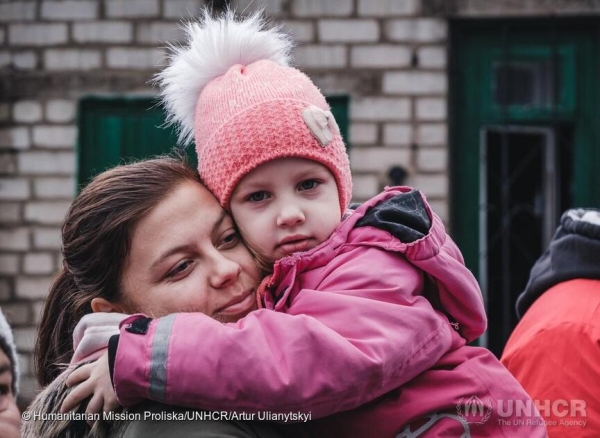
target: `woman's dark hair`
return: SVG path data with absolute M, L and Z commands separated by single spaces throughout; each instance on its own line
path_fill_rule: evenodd
M 119 302 L 122 274 L 130 249 L 132 233 L 138 221 L 184 182 L 199 182 L 197 174 L 185 161 L 183 157 L 162 156 L 157 158 L 118 166 L 99 174 L 84 188 L 71 205 L 62 227 L 62 247 L 63 265 L 50 290 L 44 306 L 35 349 L 35 362 L 38 381 L 43 387 L 54 380 L 73 356 L 72 336 L 75 326 L 84 315 L 92 312 L 91 299 L 100 297 L 112 302 Z

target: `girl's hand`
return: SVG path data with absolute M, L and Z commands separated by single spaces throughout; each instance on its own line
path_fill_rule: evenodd
M 97 361 L 82 366 L 73 371 L 68 377 L 66 381 L 67 387 L 78 386 L 74 387 L 64 400 L 61 407 L 60 412 L 65 413 L 75 409 L 84 400 L 90 396 L 92 396 L 87 406 L 86 411 L 87 414 L 106 412 L 115 410 L 120 406 L 118 402 L 111 383 L 108 361 L 108 352 L 105 352 Z

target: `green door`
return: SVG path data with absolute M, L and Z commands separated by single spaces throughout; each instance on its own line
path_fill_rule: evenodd
M 453 236 L 464 253 L 467 264 L 480 280 L 488 312 L 489 330 L 480 342 L 499 355 L 516 322 L 515 301 L 526 285 L 530 268 L 547 246 L 562 211 L 573 206 L 600 207 L 600 157 L 598 112 L 600 89 L 597 81 L 599 48 L 596 43 L 600 21 L 521 20 L 517 21 L 455 22 L 451 24 L 451 191 Z

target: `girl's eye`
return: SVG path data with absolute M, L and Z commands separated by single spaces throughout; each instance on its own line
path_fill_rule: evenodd
M 260 202 L 268 198 L 268 193 L 265 191 L 260 191 L 252 193 L 246 199 L 251 202 Z
M 299 185 L 299 189 L 302 190 L 310 190 L 316 188 L 319 183 L 317 180 L 311 179 L 310 180 L 306 180 L 301 182 Z
M 193 262 L 190 260 L 186 260 L 177 265 L 176 267 L 167 274 L 167 278 L 173 278 L 188 271 L 191 266 Z
M 240 236 L 238 232 L 232 232 L 227 234 L 223 237 L 221 245 L 218 247 L 226 249 L 231 248 L 237 245 L 240 241 Z

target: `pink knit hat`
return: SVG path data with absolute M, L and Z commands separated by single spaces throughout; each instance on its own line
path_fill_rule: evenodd
M 204 183 L 218 199 L 224 208 L 228 208 L 231 194 L 241 179 L 257 166 L 276 158 L 295 157 L 310 159 L 325 165 L 333 174 L 337 183 L 341 212 L 348 206 L 352 192 L 352 182 L 348 157 L 337 125 L 323 95 L 305 74 L 287 65 L 291 43 L 288 36 L 275 29 L 266 29 L 264 20 L 257 14 L 237 22 L 231 12 L 215 20 L 205 12 L 201 22 L 187 25 L 188 42 L 184 47 L 176 49 L 170 59 L 170 65 L 156 77 L 162 88 L 162 96 L 170 122 L 179 124 L 181 141 L 187 142 L 194 136 L 199 164 L 198 170 Z

